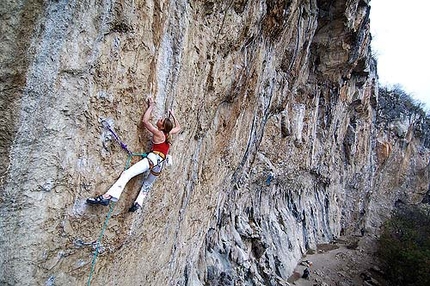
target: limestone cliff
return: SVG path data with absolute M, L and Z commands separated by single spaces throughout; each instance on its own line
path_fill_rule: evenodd
M 429 152 L 416 132 L 420 122 L 416 117 L 389 123 L 379 115 L 378 86 L 375 63 L 370 54 L 369 0 L 202 1 L 80 0 L 36 1 L 1 1 L 0 140 L 0 165 L 1 187 L 0 210 L 0 285 L 86 285 L 90 273 L 94 242 L 98 238 L 109 208 L 86 206 L 85 198 L 103 193 L 114 181 L 126 165 L 127 156 L 101 122 L 105 119 L 134 153 L 149 149 L 149 136 L 139 122 L 149 96 L 156 100 L 157 116 L 162 116 L 169 109 L 174 109 L 184 129 L 174 140 L 172 151 L 174 165 L 166 169 L 155 185 L 141 212 L 131 214 L 126 211 L 137 194 L 142 178 L 133 179 L 114 209 L 103 237 L 101 250 L 91 281 L 91 285 L 284 285 L 300 257 L 318 244 L 345 234 L 375 234 L 397 201 L 417 204 L 427 192 L 429 185 Z

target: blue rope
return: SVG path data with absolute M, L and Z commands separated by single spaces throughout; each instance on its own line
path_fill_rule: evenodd
M 103 227 L 99 236 L 98 240 L 96 241 L 94 254 L 93 256 L 91 269 L 87 284 L 89 286 L 90 286 L 92 277 L 95 269 L 95 266 L 101 244 L 101 241 L 108 224 L 108 222 L 110 218 L 114 208 L 115 202 L 111 202 L 113 203 L 110 203 L 110 209 L 106 217 Z

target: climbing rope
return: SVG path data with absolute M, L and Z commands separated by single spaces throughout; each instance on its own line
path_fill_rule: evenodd
M 104 222 L 102 229 L 97 240 L 93 245 L 94 249 L 94 252 L 91 265 L 91 268 L 87 284 L 89 286 L 91 285 L 91 280 L 94 272 L 97 259 L 100 252 L 102 238 L 106 229 L 114 208 L 115 202 L 111 202 L 109 211 Z M 144 158 L 148 155 L 145 153 L 133 153 L 128 149 L 126 144 L 122 142 L 117 134 L 113 130 L 110 126 L 108 122 L 103 119 L 101 124 L 111 132 L 115 139 L 120 145 L 127 153 L 128 155 L 125 166 L 124 171 L 130 167 L 132 158 L 134 156 L 140 156 Z
M 100 253 L 99 250 L 101 246 L 101 241 L 108 224 L 108 222 L 110 218 L 114 208 L 115 202 L 112 202 L 110 205 L 110 209 L 106 217 L 103 227 L 99 236 L 98 239 L 94 245 L 95 250 L 94 252 L 90 274 L 89 276 L 87 285 L 90 286 L 92 277 L 95 269 L 95 266 L 98 255 Z

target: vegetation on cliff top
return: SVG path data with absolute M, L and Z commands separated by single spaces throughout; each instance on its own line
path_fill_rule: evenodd
M 415 135 L 422 140 L 423 145 L 428 148 L 430 147 L 430 114 L 426 113 L 423 107 L 423 104 L 415 100 L 399 86 L 394 86 L 393 88 L 385 87 L 379 87 L 379 99 L 377 121 L 379 125 L 383 125 L 385 130 L 389 125 L 394 123 L 392 122 L 405 123 L 409 126 L 413 126 L 415 130 Z

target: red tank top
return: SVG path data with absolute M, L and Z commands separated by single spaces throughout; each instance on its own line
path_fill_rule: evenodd
M 166 156 L 167 156 L 170 145 L 166 142 L 166 138 L 165 140 L 165 141 L 161 143 L 155 144 L 157 143 L 153 143 L 152 150 L 153 151 L 157 151 L 162 153 Z M 166 133 L 165 136 L 166 137 Z

